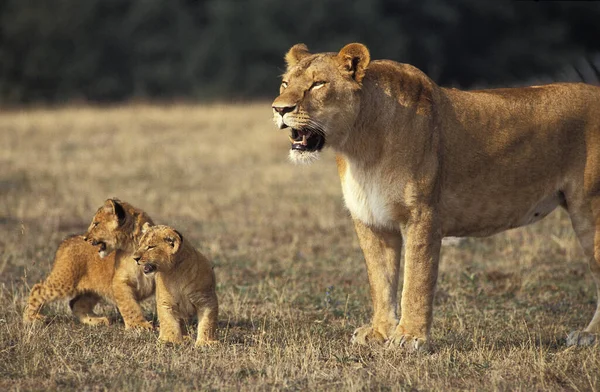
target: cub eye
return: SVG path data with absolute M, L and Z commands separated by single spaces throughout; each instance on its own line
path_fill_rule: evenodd
M 149 245 L 151 246 L 147 246 L 146 249 L 149 250 L 153 249 L 157 246 Z
M 319 88 L 323 86 L 328 82 L 325 81 L 317 81 L 313 83 L 310 88 L 311 90 Z
M 93 227 L 94 227 L 98 226 L 99 222 L 93 222 Z
M 288 82 L 284 81 L 282 81 L 281 86 L 282 89 L 286 89 L 288 86 Z

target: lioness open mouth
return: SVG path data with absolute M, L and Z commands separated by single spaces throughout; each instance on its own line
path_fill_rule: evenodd
M 143 268 L 143 270 L 144 274 L 148 274 L 152 273 L 156 271 L 156 266 L 152 264 L 145 264 Z
M 325 138 L 320 134 L 307 129 L 291 129 L 291 135 L 289 136 L 292 150 L 307 151 L 317 151 L 323 148 L 325 142 Z

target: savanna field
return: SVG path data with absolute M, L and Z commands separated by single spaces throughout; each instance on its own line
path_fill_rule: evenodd
M 221 105 L 130 105 L 101 108 L 79 107 L 56 109 L 9 110 L 0 113 L 0 390 L 404 390 L 509 390 L 580 391 L 600 389 L 600 348 L 565 347 L 567 333 L 585 327 L 594 313 L 596 290 L 566 214 L 559 210 L 537 224 L 484 239 L 472 239 L 443 247 L 432 328 L 433 352 L 413 354 L 376 347 L 350 346 L 352 330 L 370 321 L 371 307 L 366 269 L 348 211 L 344 207 L 333 155 L 329 150 L 312 166 L 296 166 L 288 163 L 288 134 L 273 126 L 269 103 Z M 160 344 L 156 332 L 126 331 L 114 305 L 102 304 L 95 311 L 110 316 L 111 327 L 89 327 L 76 322 L 64 300 L 44 307 L 48 323 L 24 327 L 20 319 L 31 286 L 48 276 L 57 245 L 69 234 L 84 232 L 97 208 L 109 197 L 119 198 L 147 211 L 156 223 L 174 226 L 213 262 L 218 282 L 217 293 L 220 303 L 218 345 L 195 349 L 191 338 L 180 346 Z M 146 316 L 157 324 L 151 299 L 144 304 Z

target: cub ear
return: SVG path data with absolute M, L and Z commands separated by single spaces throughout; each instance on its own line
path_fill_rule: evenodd
M 126 218 L 126 213 L 124 208 L 122 205 L 120 200 L 114 198 L 112 199 L 106 199 L 104 207 L 106 211 L 113 214 L 117 217 L 119 226 L 124 225 Z
M 311 55 L 306 45 L 302 43 L 299 43 L 290 48 L 290 50 L 286 53 L 285 58 L 286 63 L 289 69 L 296 64 L 304 58 Z
M 119 225 L 120 226 L 124 224 L 126 219 L 126 213 L 124 208 L 118 199 L 114 199 L 112 200 L 113 204 L 113 211 L 116 216 L 117 216 Z
M 338 54 L 337 57 L 341 64 L 343 70 L 349 73 L 350 75 L 356 82 L 361 83 L 365 75 L 366 69 L 370 62 L 370 55 L 367 47 L 359 43 L 351 43 L 342 48 Z
M 170 253 L 175 254 L 179 250 L 183 241 L 183 237 L 178 231 L 173 229 L 164 239 L 172 248 Z
M 151 226 L 149 222 L 145 222 L 142 227 L 142 234 L 144 234 L 148 231 Z

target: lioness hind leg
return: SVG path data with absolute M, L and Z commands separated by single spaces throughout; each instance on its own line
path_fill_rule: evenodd
M 579 208 L 574 211 L 570 208 L 570 215 L 573 227 L 586 256 L 588 260 L 590 271 L 596 284 L 597 292 L 597 305 L 595 313 L 590 323 L 583 331 L 577 330 L 570 333 L 567 338 L 567 346 L 579 345 L 584 346 L 592 345 L 599 341 L 600 331 L 600 220 L 596 225 L 591 209 L 585 208 Z
M 69 304 L 74 315 L 78 318 L 81 323 L 94 326 L 100 325 L 104 325 L 108 326 L 110 323 L 107 317 L 102 317 L 95 314 L 93 310 L 95 306 L 101 298 L 95 294 L 87 293 L 86 294 L 82 294 L 72 299 Z

